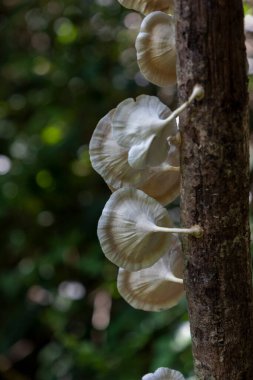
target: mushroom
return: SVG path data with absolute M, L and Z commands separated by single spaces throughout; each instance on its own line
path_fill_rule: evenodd
M 114 191 L 122 187 L 134 187 L 140 189 L 163 204 L 167 204 L 175 199 L 179 195 L 180 187 L 179 158 L 179 150 L 177 145 L 172 145 L 168 153 L 167 159 L 164 164 L 154 168 L 136 169 L 132 168 L 128 162 L 128 150 L 122 147 L 113 139 L 112 132 L 112 120 L 115 110 L 112 110 L 99 121 L 92 135 L 89 147 L 90 159 L 93 167 L 103 178 L 112 191 Z
M 185 267 L 184 259 L 181 242 L 178 236 L 174 235 L 173 237 L 173 241 L 169 250 L 164 257 L 164 261 L 163 262 L 167 265 L 167 269 L 168 273 L 170 271 L 172 276 L 171 277 L 172 281 L 174 277 L 175 282 L 179 282 L 180 284 L 180 281 L 175 281 L 178 279 L 182 280 L 183 278 L 184 272 L 184 265 Z
M 131 166 L 138 169 L 142 169 L 148 166 L 158 166 L 166 160 L 168 152 L 170 146 L 168 140 L 171 136 L 175 135 L 177 131 L 176 118 L 194 99 L 201 99 L 205 93 L 201 85 L 195 85 L 192 93 L 188 100 L 171 113 L 168 107 L 163 104 L 157 97 L 145 95 L 138 96 L 136 100 L 129 98 L 123 101 L 117 106 L 112 122 L 113 136 L 119 145 L 128 149 L 128 161 Z
M 174 7 L 173 0 L 118 0 L 121 5 L 125 7 L 125 8 L 132 9 L 146 15 L 147 14 L 153 11 L 158 10 L 168 13 L 172 12 Z
M 128 271 L 122 268 L 119 269 L 117 280 L 117 284 L 118 290 L 122 297 L 134 308 L 149 311 L 159 311 L 169 309 L 177 304 L 184 294 L 183 280 L 174 275 L 173 271 L 180 271 L 182 277 L 183 263 L 183 258 L 179 239 L 174 237 L 168 252 L 150 267 L 133 272 Z
M 113 109 L 102 118 L 97 125 L 90 140 L 89 149 L 90 159 L 93 167 L 103 178 L 110 188 L 117 189 L 124 186 L 136 186 L 149 178 L 151 173 L 147 170 L 137 170 L 131 167 L 127 161 L 128 153 L 127 149 L 122 147 L 113 139 L 112 132 L 112 120 L 115 110 Z
M 252 33 L 253 31 L 253 16 L 249 14 L 246 14 L 244 18 L 244 29 L 245 33 Z
M 158 202 L 141 191 L 131 188 L 122 188 L 113 193 L 104 208 L 98 223 L 98 236 L 103 252 L 108 259 L 118 266 L 131 271 L 137 271 L 151 266 L 168 251 L 171 245 L 173 233 L 187 233 L 198 237 L 202 235 L 202 229 L 198 226 L 194 226 L 190 228 L 173 228 L 167 210 L 162 206 Z
M 248 74 L 251 75 L 253 74 L 253 16 L 248 14 L 244 17 L 245 42 L 247 56 L 248 70 Z
M 139 185 L 138 188 L 148 195 L 156 200 L 163 205 L 166 205 L 173 201 L 180 193 L 180 171 L 175 169 L 179 166 L 179 154 L 178 147 L 172 145 L 168 153 L 168 158 L 164 165 L 157 166 L 157 167 L 150 168 L 151 177 L 147 177 L 147 180 Z M 173 166 L 166 165 L 167 161 Z
M 166 123 L 167 118 L 171 115 L 170 109 L 165 105 L 155 96 L 141 95 L 135 99 L 129 98 L 120 103 L 117 107 L 112 122 L 113 136 L 120 145 L 128 149 L 128 162 L 133 168 L 141 169 L 147 166 L 158 166 L 166 160 L 169 148 L 167 137 L 176 134 L 177 130 L 176 120 L 174 119 Z
M 174 17 L 158 11 L 151 13 L 143 19 L 136 41 L 137 61 L 141 72 L 146 79 L 152 83 L 161 87 L 170 85 L 176 83 L 176 59 L 175 36 L 175 24 Z
M 181 373 L 175 370 L 169 369 L 170 368 L 160 367 L 162 368 L 158 368 L 154 373 L 150 373 L 143 376 L 142 379 L 143 380 L 185 380 L 185 379 Z

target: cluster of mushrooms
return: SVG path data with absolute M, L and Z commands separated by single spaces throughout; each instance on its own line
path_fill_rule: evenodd
M 142 95 L 134 99 L 130 98 L 123 101 L 100 120 L 91 138 L 89 149 L 92 166 L 103 178 L 113 193 L 105 206 L 98 223 L 98 237 L 105 256 L 119 268 L 117 280 L 118 291 L 127 302 L 135 308 L 148 311 L 159 311 L 168 309 L 177 304 L 184 293 L 183 280 L 184 259 L 178 234 L 191 234 L 197 238 L 202 236 L 203 232 L 201 227 L 197 225 L 189 228 L 175 228 L 165 207 L 180 194 L 180 135 L 176 118 L 192 101 L 202 99 L 204 95 L 203 86 L 196 84 L 188 100 L 173 112 L 155 96 Z M 146 79 L 157 86 L 165 87 L 176 83 L 175 24 L 173 14 L 173 0 L 118 0 L 120 4 L 127 8 L 132 9 L 144 15 L 135 44 L 138 64 L 141 72 Z M 180 372 L 162 367 L 151 373 L 144 375 L 141 380 L 185 380 Z M 253 73 L 252 64 L 253 51 L 252 46 L 253 16 L 245 16 L 246 45 L 249 68 L 249 74 Z
M 184 294 L 183 279 L 184 261 L 178 233 L 189 234 L 197 238 L 202 236 L 202 228 L 198 225 L 187 228 L 175 228 L 165 207 L 180 194 L 180 136 L 177 120 L 178 115 L 192 102 L 202 99 L 204 92 L 202 85 L 196 83 L 188 100 L 173 112 L 155 96 L 141 95 L 135 99 L 130 98 L 123 101 L 100 120 L 92 136 L 89 147 L 90 157 L 93 168 L 102 176 L 113 193 L 105 206 L 98 223 L 98 237 L 105 256 L 119 268 L 117 280 L 118 291 L 127 302 L 135 308 L 148 311 L 161 311 L 176 305 Z M 176 83 L 175 23 L 173 15 L 173 0 L 117 0 L 124 6 L 135 10 L 145 15 L 136 40 L 137 61 L 141 72 L 146 79 L 157 86 L 167 86 Z M 159 368 L 156 372 L 143 376 L 142 380 L 185 380 L 179 372 L 166 368 Z
M 89 147 L 91 162 L 95 170 L 101 175 L 112 191 L 112 195 L 106 204 L 98 223 L 98 237 L 105 256 L 119 267 L 117 283 L 119 292 L 128 303 L 136 308 L 148 311 L 158 311 L 167 309 L 175 305 L 183 295 L 183 259 L 180 241 L 178 237 L 179 233 L 189 234 L 199 237 L 203 233 L 199 225 L 188 228 L 174 228 L 167 211 L 164 206 L 171 202 L 180 194 L 180 175 L 179 158 L 180 138 L 176 118 L 190 103 L 203 97 L 204 93 L 202 86 L 196 84 L 189 99 L 173 112 L 155 96 L 141 95 L 135 99 L 129 98 L 123 101 L 100 120 L 92 136 Z M 142 73 L 150 82 L 164 86 L 173 83 L 176 79 L 175 29 L 173 16 L 164 12 L 171 11 L 171 1 L 134 1 L 118 0 L 122 5 L 142 12 L 147 15 L 143 20 L 136 41 L 137 60 Z M 147 49 L 148 45 L 153 47 Z

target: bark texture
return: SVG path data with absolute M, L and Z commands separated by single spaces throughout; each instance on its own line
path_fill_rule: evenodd
M 180 102 L 185 101 L 196 82 L 204 85 L 205 97 L 202 101 L 193 103 L 180 119 L 182 136 L 181 164 L 182 168 L 182 226 L 187 227 L 199 223 L 204 229 L 204 237 L 197 239 L 192 237 L 184 240 L 184 248 L 186 256 L 186 268 L 185 279 L 193 346 L 196 379 L 215 380 L 253 380 L 253 305 L 249 241 L 250 237 L 248 217 L 249 181 L 249 168 L 247 108 L 248 99 L 247 88 L 247 74 L 243 27 L 243 12 L 241 0 L 176 0 L 178 67 L 178 83 Z

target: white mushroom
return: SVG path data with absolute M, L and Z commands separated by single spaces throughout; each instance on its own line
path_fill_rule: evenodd
M 169 148 L 168 138 L 176 134 L 177 128 L 175 119 L 193 100 L 202 98 L 204 94 L 203 88 L 199 85 L 195 85 L 192 93 L 188 100 L 171 113 L 168 107 L 163 104 L 157 97 L 145 95 L 138 96 L 135 101 L 131 98 L 126 99 L 117 106 L 112 122 L 113 136 L 118 144 L 128 149 L 128 161 L 131 166 L 138 169 L 142 169 L 148 166 L 158 166 L 166 160 Z
M 117 107 L 114 115 L 112 124 L 113 132 L 113 136 L 120 145 L 128 149 L 128 159 L 130 166 L 140 169 L 149 166 L 158 166 L 166 160 L 169 148 L 167 138 L 171 135 L 175 135 L 177 131 L 177 127 L 175 119 L 171 120 L 168 124 L 166 121 L 171 114 L 170 109 L 165 105 L 155 96 L 141 95 L 135 99 L 129 98 L 120 103 Z
M 253 16 L 249 14 L 246 14 L 244 18 L 244 29 L 245 33 L 253 33 Z
M 167 158 L 164 164 L 154 168 L 136 169 L 132 168 L 128 162 L 128 149 L 122 147 L 113 139 L 112 132 L 112 120 L 114 109 L 100 120 L 95 129 L 92 136 L 89 147 L 90 159 L 93 167 L 103 178 L 112 191 L 114 191 L 122 187 L 135 187 L 140 189 L 150 196 L 156 199 L 162 204 L 167 204 L 175 199 L 179 195 L 180 187 L 179 158 L 179 150 L 177 145 L 171 145 Z
M 147 14 L 153 11 L 158 10 L 168 13 L 172 12 L 174 7 L 173 0 L 118 0 L 120 4 L 126 8 L 135 10 L 143 14 Z
M 105 256 L 115 264 L 126 269 L 133 271 L 150 266 L 166 253 L 170 244 L 172 234 L 165 234 L 161 232 L 154 233 L 155 226 L 162 226 L 171 227 L 172 225 L 166 209 L 162 207 L 159 203 L 139 190 L 122 188 L 114 192 L 105 206 L 98 223 L 98 237 Z
M 185 379 L 181 373 L 175 370 L 169 369 L 170 368 L 160 367 L 162 368 L 158 368 L 154 373 L 150 373 L 143 376 L 142 379 L 143 380 L 185 380 Z
M 177 304 L 184 294 L 183 280 L 175 276 L 173 272 L 176 270 L 181 272 L 181 277 L 183 270 L 183 258 L 179 239 L 174 237 L 172 240 L 170 250 L 152 266 L 138 271 L 132 272 L 126 270 L 122 268 L 119 269 L 117 281 L 118 290 L 122 297 L 134 308 L 149 311 L 159 311 L 169 309 Z
M 103 251 L 106 257 L 118 266 L 131 271 L 136 271 L 151 266 L 168 251 L 171 245 L 172 237 L 172 233 L 187 233 L 198 237 L 202 235 L 202 229 L 198 226 L 194 226 L 190 228 L 173 228 L 167 210 L 163 207 L 155 200 L 139 190 L 122 188 L 113 193 L 104 208 L 98 223 L 98 237 Z
M 248 65 L 248 74 L 251 75 L 253 74 L 253 16 L 248 14 L 244 18 L 245 41 L 247 57 Z
M 172 145 L 168 154 L 168 158 L 164 165 L 161 165 L 157 167 L 150 168 L 151 177 L 147 177 L 147 180 L 139 185 L 138 188 L 156 200 L 163 205 L 166 205 L 173 201 L 180 193 L 180 171 L 175 170 L 179 165 L 179 154 L 178 147 Z M 172 167 L 167 165 L 168 161 Z
M 173 237 L 173 241 L 169 250 L 164 257 L 164 261 L 162 262 L 168 265 L 167 270 L 169 272 L 171 272 L 172 276 L 171 278 L 172 280 L 174 275 L 175 282 L 179 282 L 180 284 L 180 281 L 176 281 L 176 279 L 183 279 L 184 271 L 184 259 L 181 242 L 178 236 L 174 235 Z M 182 280 L 181 283 L 183 282 Z
M 90 140 L 89 149 L 90 159 L 93 167 L 103 178 L 110 188 L 117 189 L 124 186 L 132 186 L 136 187 L 140 183 L 147 180 L 150 176 L 149 170 L 137 170 L 131 167 L 127 161 L 128 153 L 127 149 L 119 145 L 112 136 L 112 120 L 115 110 L 112 110 L 102 118 L 97 125 Z
M 143 19 L 136 41 L 137 60 L 140 70 L 144 77 L 152 83 L 162 87 L 176 83 L 176 59 L 175 36 L 175 22 L 173 17 L 162 12 L 157 11 L 151 13 Z

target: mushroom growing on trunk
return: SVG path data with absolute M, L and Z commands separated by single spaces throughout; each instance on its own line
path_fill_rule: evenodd
M 170 368 L 160 367 L 162 368 L 158 368 L 154 373 L 150 373 L 142 377 L 142 380 L 185 380 L 185 379 L 181 373 L 175 370 L 169 369 Z
M 128 150 L 117 143 L 112 135 L 112 121 L 115 110 L 112 110 L 100 120 L 95 129 L 91 138 L 89 147 L 90 159 L 93 167 L 103 178 L 111 190 L 114 191 L 122 187 L 134 187 L 143 190 L 145 193 L 154 198 L 160 203 L 165 205 L 174 200 L 179 195 L 180 187 L 179 156 L 179 146 L 171 144 L 166 161 L 160 165 L 152 168 L 148 167 L 144 169 L 136 169 L 130 166 L 128 162 Z
M 119 145 L 128 149 L 128 161 L 131 166 L 137 169 L 142 169 L 149 166 L 158 166 L 166 160 L 170 146 L 169 140 L 176 135 L 177 131 L 176 118 L 189 104 L 195 100 L 200 100 L 204 95 L 204 88 L 196 83 L 188 100 L 175 110 L 171 112 L 168 107 L 161 102 L 157 97 L 145 95 L 138 96 L 136 100 L 129 98 L 121 102 L 116 109 L 112 121 L 113 136 Z
M 176 233 L 190 234 L 196 237 L 202 236 L 202 228 L 198 226 L 193 226 L 189 228 L 174 228 L 166 209 L 155 200 L 147 195 L 142 191 L 130 188 L 128 189 L 122 188 L 113 193 L 104 208 L 98 223 L 98 236 L 103 252 L 108 259 L 118 266 L 131 271 L 135 271 L 152 266 L 158 259 L 165 255 L 173 244 L 173 234 Z
M 137 61 L 141 72 L 146 79 L 152 83 L 162 87 L 177 83 L 176 82 L 176 59 L 175 36 L 175 22 L 173 16 L 158 11 L 151 13 L 143 19 L 136 41 Z
M 159 10 L 164 12 L 169 13 L 173 12 L 174 6 L 173 0 L 118 0 L 121 5 L 125 7 L 125 8 L 132 9 L 146 15 L 147 14 L 156 10 Z
M 169 251 L 154 264 L 150 267 L 133 272 L 130 272 L 122 268 L 119 269 L 117 281 L 118 290 L 121 295 L 132 307 L 147 311 L 159 311 L 169 309 L 177 304 L 184 294 L 183 279 L 182 281 L 184 261 L 182 253 L 181 244 L 178 238 L 174 237 Z

